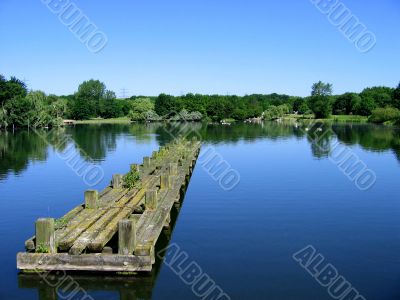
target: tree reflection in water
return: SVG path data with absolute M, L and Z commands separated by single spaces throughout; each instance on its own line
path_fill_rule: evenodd
M 216 144 L 221 143 L 236 143 L 242 140 L 253 141 L 260 139 L 278 140 L 295 138 L 300 139 L 306 139 L 310 144 L 313 155 L 317 158 L 326 158 L 330 151 L 329 147 L 335 139 L 346 145 L 358 145 L 368 151 L 392 151 L 400 162 L 400 129 L 392 127 L 364 124 L 311 124 L 305 121 L 301 122 L 267 122 L 259 124 L 251 124 L 239 123 L 228 126 L 194 123 L 176 124 L 153 123 L 147 124 L 102 124 L 80 125 L 47 131 L 32 131 L 0 132 L 0 180 L 5 178 L 10 174 L 20 175 L 32 161 L 47 161 L 49 146 L 63 152 L 69 141 L 73 144 L 84 160 L 104 161 L 109 153 L 116 149 L 118 138 L 134 139 L 135 143 L 146 144 L 155 138 L 160 145 L 164 145 L 174 138 L 181 135 L 201 137 L 204 142 Z

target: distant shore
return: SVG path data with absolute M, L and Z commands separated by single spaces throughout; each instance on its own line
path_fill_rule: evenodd
M 299 120 L 310 120 L 322 122 L 333 122 L 352 123 L 368 123 L 368 117 L 364 116 L 354 115 L 332 115 L 328 118 L 322 119 L 315 119 L 313 115 L 300 115 L 290 114 L 292 115 L 287 115 L 282 118 L 282 119 L 286 120 L 290 120 L 294 119 Z
M 286 120 L 310 120 L 324 122 L 331 122 L 354 123 L 368 123 L 368 117 L 355 115 L 333 115 L 328 118 L 324 119 L 316 119 L 311 115 L 301 115 L 289 114 L 291 115 L 286 115 L 281 119 Z M 75 124 L 128 124 L 132 121 L 127 117 L 121 117 L 119 118 L 109 118 L 107 119 L 97 118 L 86 120 L 70 120 Z M 237 121 L 232 119 L 228 119 L 222 122 L 233 123 Z
M 111 118 L 105 119 L 99 118 L 84 120 L 73 120 L 74 124 L 127 124 L 131 123 L 131 120 L 127 117 L 121 117 L 119 118 Z

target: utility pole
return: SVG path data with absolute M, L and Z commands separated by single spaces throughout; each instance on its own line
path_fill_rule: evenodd
M 124 87 L 124 88 L 121 89 L 121 98 L 126 99 L 127 97 L 128 92 L 129 94 L 129 90 Z

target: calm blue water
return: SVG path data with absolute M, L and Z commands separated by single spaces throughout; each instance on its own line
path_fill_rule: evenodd
M 267 123 L 262 125 L 239 124 L 225 127 L 194 125 L 188 129 L 197 131 L 203 139 L 202 154 L 211 146 L 240 176 L 240 182 L 232 191 L 225 191 L 200 162 L 196 166 L 169 243 L 177 245 L 188 254 L 190 262 L 195 262 L 233 299 L 331 299 L 326 288 L 322 286 L 292 258 L 293 254 L 310 244 L 367 299 L 400 299 L 400 133 L 397 129 L 363 125 L 344 125 L 324 126 L 323 132 L 331 132 L 323 139 L 328 145 L 338 142 L 360 158 L 376 175 L 376 184 L 367 191 L 360 191 L 326 155 L 326 151 L 312 143 L 314 130 L 304 131 L 308 125 Z M 154 125 L 82 125 L 55 132 L 30 132 L 0 133 L 0 266 L 0 299 L 57 299 L 39 279 L 17 273 L 15 260 L 16 252 L 24 250 L 24 241 L 34 233 L 34 221 L 40 217 L 59 217 L 81 202 L 87 184 L 66 163 L 59 154 L 69 146 L 83 164 L 100 166 L 104 171 L 104 179 L 95 186 L 100 189 L 107 185 L 113 173 L 122 173 L 128 171 L 130 163 L 140 163 L 142 158 L 170 140 L 180 129 Z M 150 275 L 137 279 L 103 276 L 73 275 L 94 299 L 198 299 L 187 285 L 162 261 Z M 163 236 L 162 247 L 166 246 L 168 236 Z M 66 143 L 60 143 L 65 136 L 70 137 Z

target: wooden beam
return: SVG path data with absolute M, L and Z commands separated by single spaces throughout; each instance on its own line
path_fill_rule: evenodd
M 100 254 L 94 254 L 72 255 L 61 253 L 57 254 L 21 253 L 17 253 L 17 268 L 21 270 L 38 270 L 51 271 L 55 270 L 76 271 L 127 271 L 131 272 L 138 271 L 151 271 L 152 267 L 151 258 L 150 256 L 120 255 L 114 254 L 110 255 Z

